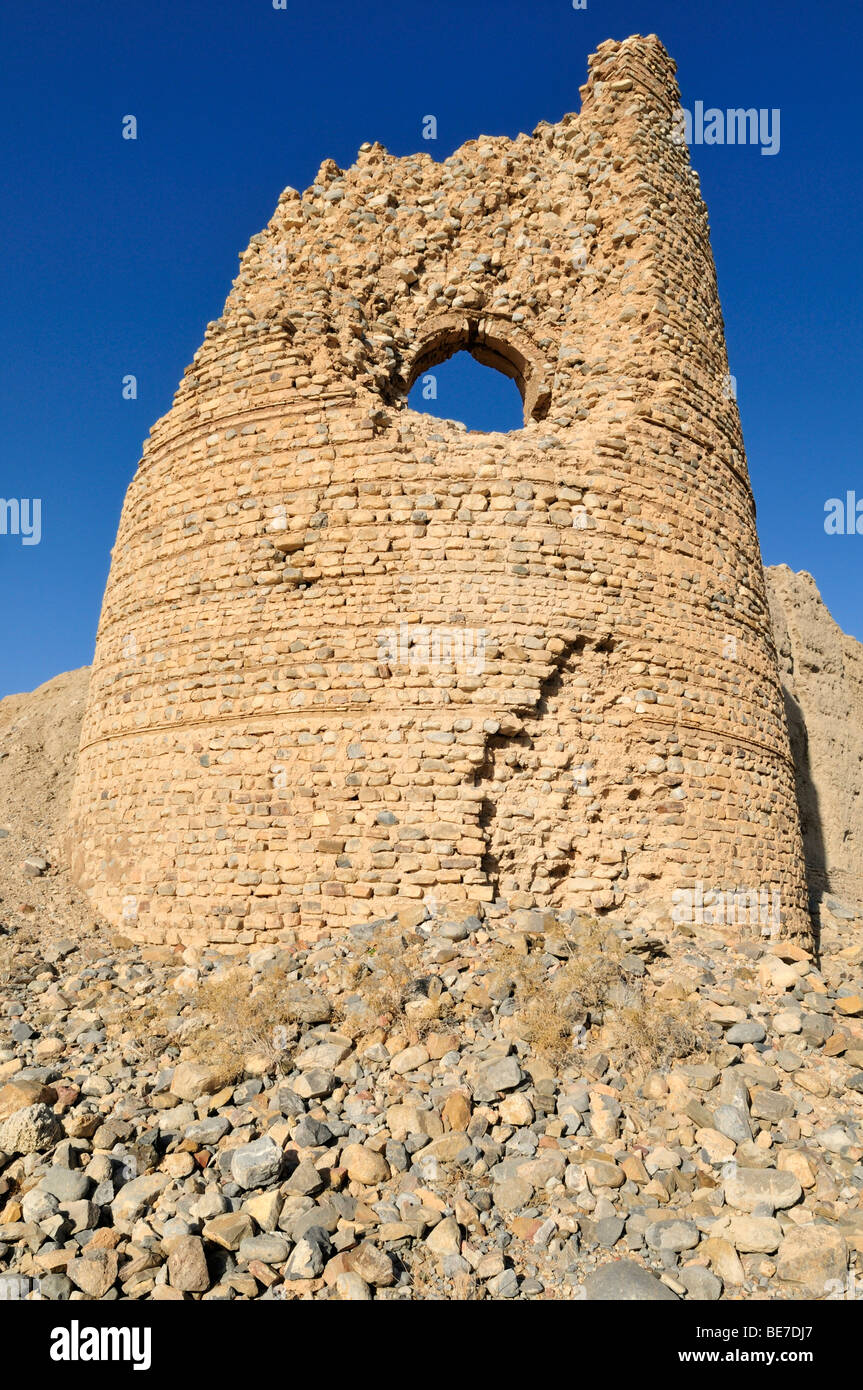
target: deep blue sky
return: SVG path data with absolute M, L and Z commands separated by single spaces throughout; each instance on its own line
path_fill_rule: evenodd
M 737 382 L 765 561 L 812 571 L 837 622 L 862 639 L 863 536 L 827 536 L 823 528 L 825 499 L 863 488 L 860 439 L 861 129 L 859 111 L 862 14 L 855 0 L 731 0 L 704 6 L 679 0 L 588 0 L 587 11 L 573 11 L 571 0 L 435 0 L 432 4 L 290 2 L 287 11 L 273 10 L 272 0 L 157 0 L 134 6 L 111 0 L 7 0 L 0 21 L 0 121 L 3 167 L 0 497 L 42 498 L 42 542 L 34 547 L 0 534 L 0 695 L 29 687 L 89 660 L 122 499 L 151 423 L 164 412 L 209 320 L 219 315 L 242 249 L 269 218 L 283 186 L 308 187 L 324 156 L 348 166 L 362 141 L 378 139 L 397 155 L 422 149 L 441 159 L 479 133 L 514 135 L 577 108 L 588 55 L 602 39 L 656 31 L 678 62 L 685 106 L 781 108 L 781 151 L 773 158 L 750 146 L 693 149 L 710 215 L 732 366 Z M 123 401 L 120 381 L 129 372 L 139 377 L 138 400 Z M 438 142 L 423 142 L 420 121 L 429 113 L 438 118 Z M 122 116 L 138 118 L 138 141 L 121 139 Z

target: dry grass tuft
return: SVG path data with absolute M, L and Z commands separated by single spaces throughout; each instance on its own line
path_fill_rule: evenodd
M 141 1009 L 130 1010 L 123 1024 L 137 1046 L 150 1056 L 158 1055 L 168 1043 L 178 1042 L 200 1061 L 216 1066 L 226 1085 L 244 1074 L 247 1059 L 253 1056 L 265 1062 L 267 1071 L 281 1073 L 291 1070 L 291 1058 L 299 1033 L 292 1006 L 285 996 L 290 983 L 286 971 L 272 971 L 252 989 L 252 978 L 247 968 L 239 966 L 218 971 L 201 981 L 184 1001 L 169 993 L 146 1003 Z
M 563 939 L 567 955 L 551 973 L 541 959 L 544 942 L 540 941 L 534 951 L 525 955 L 501 946 L 495 954 L 499 968 L 510 976 L 517 1005 L 516 1017 L 523 1040 L 556 1067 L 574 1059 L 576 1051 L 582 1047 L 588 1024 L 599 1019 L 624 978 L 620 965 L 621 947 L 615 936 L 594 920 L 575 925 Z
M 525 955 L 501 946 L 494 955 L 499 968 L 511 977 L 517 1008 L 516 1018 L 523 1041 L 557 1068 L 574 1061 L 589 1037 L 599 1042 L 601 1036 L 587 1031 L 602 1024 L 601 1045 L 612 1054 L 616 1066 L 658 1069 L 701 1050 L 705 1042 L 691 1004 L 658 1002 L 646 995 L 643 981 L 634 979 L 622 964 L 625 948 L 608 924 L 589 919 L 572 927 L 563 942 L 567 955 L 551 973 L 541 961 L 542 940 L 534 951 Z
M 693 1005 L 687 1002 L 650 999 L 641 994 L 637 1001 L 614 1012 L 607 1025 L 607 1046 L 618 1066 L 630 1066 L 638 1073 L 666 1069 L 674 1062 L 702 1051 L 707 1042 Z
M 243 1074 L 247 1057 L 253 1056 L 266 1062 L 266 1070 L 284 1074 L 291 1069 L 291 1058 L 299 1033 L 292 1007 L 285 997 L 289 984 L 287 972 L 276 970 L 268 974 L 252 990 L 249 972 L 241 966 L 219 971 L 199 984 L 192 997 L 194 1015 L 183 1041 L 205 1062 L 212 1063 L 224 1073 L 226 1083 Z
M 417 954 L 415 948 L 407 947 L 401 936 L 382 940 L 368 949 L 358 983 L 358 989 L 372 1017 L 384 1017 L 393 1022 L 402 1017 L 413 974 L 414 958 Z

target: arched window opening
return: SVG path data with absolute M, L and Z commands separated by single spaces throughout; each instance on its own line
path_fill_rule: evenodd
M 408 404 L 413 410 L 451 421 L 460 421 L 471 432 L 509 432 L 521 428 L 524 423 L 524 406 L 516 379 L 493 367 L 481 364 L 468 350 L 459 350 L 442 362 L 427 367 L 416 377 L 408 397 Z

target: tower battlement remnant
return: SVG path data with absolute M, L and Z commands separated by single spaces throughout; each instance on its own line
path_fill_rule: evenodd
M 560 906 L 634 917 L 682 890 L 780 894 L 783 933 L 810 933 L 794 777 L 737 406 L 732 392 L 705 207 L 675 120 L 680 100 L 671 59 L 655 36 L 603 43 L 592 57 L 580 112 L 515 139 L 479 136 L 439 164 L 424 154 L 396 159 L 374 143 L 345 171 L 328 159 L 305 194 L 286 189 L 266 230 L 251 239 L 221 318 L 211 324 L 166 416 L 154 426 L 124 504 L 100 622 L 71 815 L 70 850 L 74 874 L 106 916 L 152 942 L 245 944 L 307 936 L 433 899 L 439 904 L 505 898 L 511 907 Z M 410 410 L 406 396 L 415 379 L 461 348 L 515 378 L 524 402 L 524 429 L 484 435 Z

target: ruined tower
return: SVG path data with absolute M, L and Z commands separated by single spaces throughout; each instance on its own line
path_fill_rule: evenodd
M 656 38 L 634 37 L 593 54 L 580 112 L 516 138 L 479 137 L 439 164 L 425 154 L 398 159 L 368 144 L 348 171 L 327 160 L 305 194 L 286 189 L 266 230 L 251 240 L 221 318 L 212 323 L 167 415 L 154 426 L 126 497 L 100 623 L 71 818 L 72 868 L 108 918 L 152 941 L 244 943 L 292 938 L 382 915 L 422 901 L 506 899 L 510 906 L 557 905 L 634 918 L 649 908 L 668 911 L 681 889 L 779 893 L 784 933 L 809 933 L 794 780 L 738 412 L 731 390 L 705 207 L 678 128 L 674 65 Z M 408 409 L 407 392 L 417 377 L 461 348 L 515 378 L 524 400 L 523 430 L 479 434 Z

